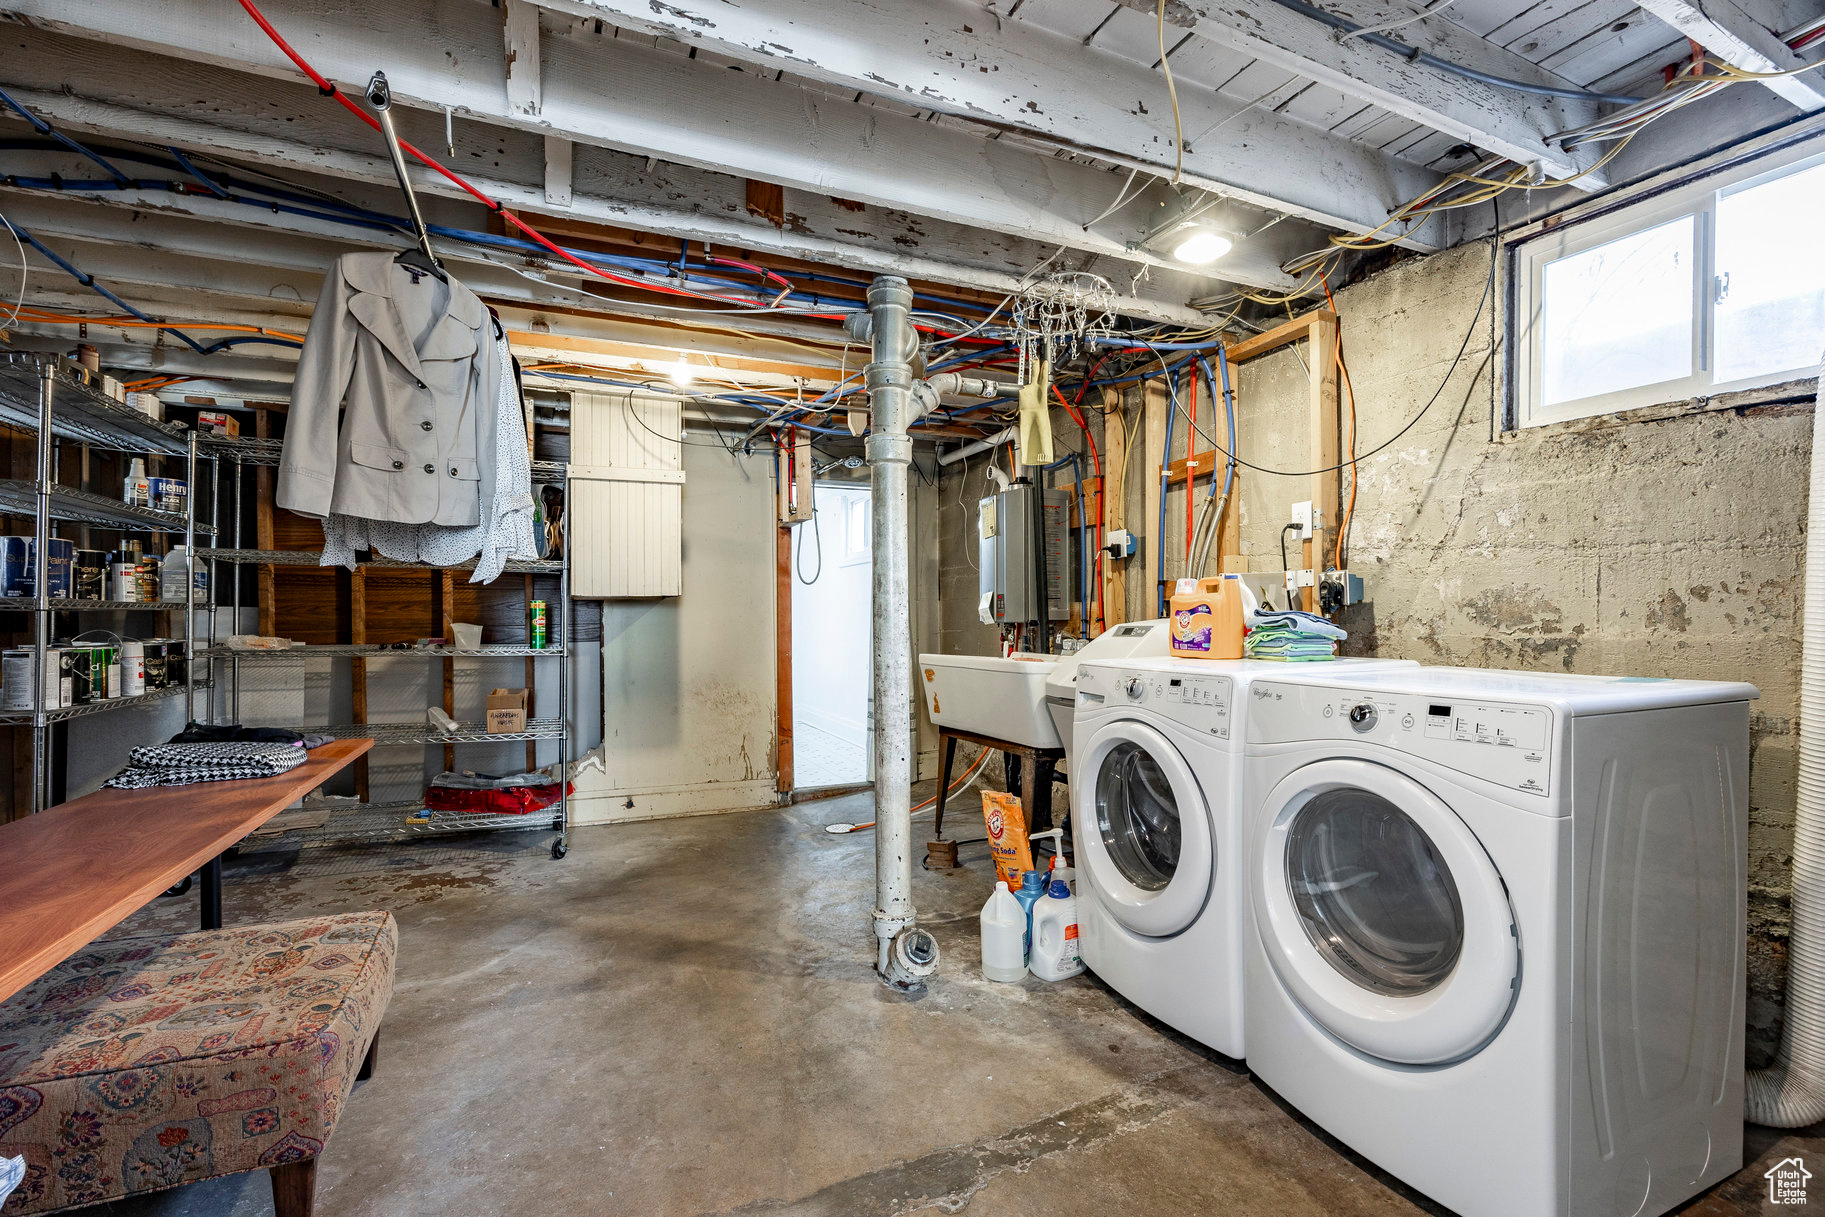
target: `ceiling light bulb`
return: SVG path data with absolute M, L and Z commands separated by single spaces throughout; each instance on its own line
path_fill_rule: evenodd
M 688 389 L 693 382 L 694 374 L 692 366 L 682 358 L 671 366 L 667 374 L 669 380 L 680 389 Z
M 1226 236 L 1207 228 L 1194 228 L 1184 234 L 1172 250 L 1172 256 L 1175 260 L 1192 265 L 1201 265 L 1215 261 L 1229 252 L 1234 242 Z

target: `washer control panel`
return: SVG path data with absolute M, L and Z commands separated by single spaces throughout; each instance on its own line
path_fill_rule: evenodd
M 1250 741 L 1255 745 L 1333 739 L 1372 742 L 1404 751 L 1512 789 L 1543 795 L 1551 793 L 1552 712 L 1543 707 L 1493 701 L 1438 701 L 1425 696 L 1259 682 L 1251 688 L 1250 707 Z
M 1233 682 L 1231 677 L 1183 673 L 1100 669 L 1087 666 L 1079 670 L 1079 705 L 1128 705 L 1147 709 L 1204 735 L 1229 740 L 1232 720 Z

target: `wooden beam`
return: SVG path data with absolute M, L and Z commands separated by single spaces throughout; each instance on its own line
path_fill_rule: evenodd
M 1571 153 L 1549 139 L 1555 132 L 1587 123 L 1600 116 L 1595 100 L 1546 96 L 1486 83 L 1412 59 L 1361 38 L 1341 37 L 1326 24 L 1272 0 L 1184 0 L 1195 16 L 1194 32 L 1220 46 L 1315 81 L 1464 142 L 1525 164 L 1542 164 L 1553 176 L 1566 176 L 1588 168 L 1598 154 L 1594 147 Z M 1576 90 L 1578 85 L 1441 17 L 1407 24 L 1388 36 L 1419 50 L 1479 72 L 1537 87 Z M 1322 10 L 1369 29 L 1414 16 L 1411 6 L 1386 0 L 1327 0 Z M 1605 184 L 1600 173 L 1590 173 L 1576 182 L 1581 189 L 1595 189 Z
M 525 0 L 502 0 L 505 90 L 507 106 L 517 116 L 531 118 L 538 116 L 542 108 L 542 69 L 540 43 L 539 8 Z
M 440 630 L 448 645 L 454 645 L 454 635 L 452 627 L 455 599 L 454 574 L 449 569 L 438 572 Z M 447 656 L 441 661 L 442 704 L 444 712 L 454 718 L 455 714 L 455 698 L 454 659 Z M 446 771 L 454 771 L 456 762 L 454 745 L 446 744 L 443 750 L 443 766 Z
M 348 577 L 350 593 L 350 643 L 359 645 L 367 642 L 366 629 L 367 596 L 365 567 L 357 567 Z M 358 724 L 366 724 L 368 710 L 367 661 L 359 656 L 351 659 L 351 719 Z M 369 802 L 371 791 L 368 759 L 365 755 L 357 760 L 355 768 L 356 795 L 359 801 Z
M 570 140 L 557 136 L 545 136 L 544 141 L 545 174 L 544 179 L 544 200 L 548 206 L 568 209 L 573 203 L 574 145 Z
M 488 5 L 399 0 L 366 9 L 359 27 L 313 0 L 265 0 L 265 13 L 331 80 L 366 80 L 376 62 L 385 62 L 406 137 L 427 138 L 420 124 L 431 118 L 440 134 L 445 108 L 461 108 L 467 120 L 522 133 L 526 152 L 541 157 L 545 135 L 741 178 L 759 178 L 806 191 L 853 221 L 861 217 L 827 202 L 832 195 L 979 230 L 1022 237 L 1139 266 L 1209 289 L 1211 276 L 1186 276 L 1183 265 L 1137 241 L 1133 226 L 1116 233 L 1088 227 L 1121 187 L 1119 175 L 976 130 L 805 89 L 769 74 L 739 72 L 586 27 L 545 39 L 539 113 L 529 116 L 508 103 L 499 19 Z M 297 70 L 254 25 L 216 0 L 170 0 L 136 8 L 126 21 L 116 0 L 12 0 L 11 11 L 30 19 L 27 39 L 48 41 L 43 31 L 89 42 L 88 62 L 61 81 L 49 78 L 49 64 L 16 81 L 15 63 L 33 57 L 14 49 L 21 31 L 9 31 L 8 87 L 112 93 L 97 41 L 143 52 L 125 59 L 135 79 L 157 80 L 160 88 L 207 66 L 205 91 L 183 96 L 258 96 L 273 103 L 256 126 L 269 140 L 278 129 L 281 101 L 272 84 L 224 80 L 222 70 L 298 82 Z M 1214 276 L 1284 290 L 1293 284 L 1274 256 L 1260 256 L 1245 244 L 1230 252 Z M 1371 149 L 1355 146 L 1365 162 L 1351 179 L 1381 195 L 1370 175 L 1387 177 L 1387 167 Z M 515 207 L 542 200 L 542 165 L 525 186 L 503 201 Z M 171 142 L 149 129 L 173 123 L 141 113 L 128 126 L 143 139 Z M 629 223 L 622 201 L 601 195 L 600 219 Z M 419 178 L 421 193 L 447 193 L 455 188 L 428 172 Z M 341 124 L 373 156 L 378 140 L 344 118 Z M 703 203 L 726 223 L 765 229 L 751 220 Z M 912 235 L 913 247 L 894 250 L 908 261 L 925 242 Z M 652 194 L 635 172 L 635 197 Z M 1157 119 L 1149 117 L 1150 140 L 1159 143 Z M 1419 190 L 1439 180 L 1421 170 Z M 1379 207 L 1380 222 L 1402 198 Z M 433 112 L 413 123 L 408 109 Z M 173 61 L 149 63 L 146 53 Z
M 1010 19 L 966 3 L 907 3 L 903 0 L 743 0 L 538 0 L 556 12 L 599 19 L 735 57 L 769 79 L 782 68 L 841 88 L 899 99 L 968 123 L 1015 131 L 1035 140 L 1164 176 L 1177 172 L 1177 148 L 1161 127 L 1166 85 L 1153 64 L 1151 18 L 1139 18 L 1117 34 L 1135 35 L 1126 54 L 1047 27 L 1045 20 Z M 1249 203 L 1358 232 L 1382 226 L 1392 208 L 1424 190 L 1432 171 L 1391 160 L 1328 130 L 1284 114 L 1273 104 L 1258 104 L 1261 85 L 1253 76 L 1233 95 L 1180 81 L 1177 94 L 1186 138 L 1182 181 Z M 1097 227 L 1137 233 L 1149 208 L 1139 207 Z M 1085 222 L 1115 196 L 1111 189 Z M 961 124 L 930 124 L 939 132 Z M 1249 253 L 1246 242 L 1230 255 Z
M 1326 310 L 1315 310 L 1291 319 L 1261 333 L 1226 348 L 1226 356 L 1231 366 L 1248 361 L 1309 337 L 1309 328 L 1318 318 L 1327 317 L 1335 324 L 1336 315 Z
M 1792 70 L 1807 62 L 1763 22 L 1733 0 L 1637 0 L 1644 9 L 1733 67 L 1746 71 L 1764 73 Z M 1774 77 L 1759 82 L 1807 114 L 1825 107 L 1825 89 L 1819 73 L 1807 72 L 1792 76 Z M 1756 0 L 1748 0 L 1752 8 L 1766 8 Z
M 255 480 L 255 523 L 256 547 L 262 550 L 274 549 L 274 470 L 268 466 L 257 466 Z M 256 600 L 258 634 L 271 637 L 275 635 L 276 593 L 274 567 L 268 563 L 257 567 Z M 261 439 L 273 438 L 272 411 L 264 407 L 255 409 L 255 435 Z
M 1334 314 L 1315 316 L 1310 325 L 1310 456 L 1313 468 L 1324 470 L 1310 476 L 1311 502 L 1322 515 L 1311 539 L 1303 543 L 1306 568 L 1321 572 L 1330 557 L 1340 509 L 1340 471 L 1335 467 L 1340 461 L 1339 379 L 1337 369 L 1337 323 Z M 1306 611 L 1316 611 L 1316 586 L 1303 590 Z
M 1161 499 L 1164 487 L 1160 471 L 1167 456 L 1165 445 L 1168 411 L 1171 407 L 1167 388 L 1163 380 L 1155 378 L 1145 382 L 1143 412 L 1143 472 L 1145 492 L 1143 535 L 1145 569 L 1149 572 L 1146 584 L 1146 620 L 1156 619 L 1160 614 L 1159 606 L 1167 575 L 1160 562 L 1161 539 L 1156 533 L 1159 527 Z
M 1104 425 L 1104 456 L 1105 465 L 1103 503 L 1104 538 L 1112 531 L 1125 528 L 1125 473 L 1127 462 L 1123 399 L 1121 389 L 1104 387 L 1102 394 Z M 1127 567 L 1130 560 L 1105 558 L 1103 564 L 1105 629 L 1127 622 Z

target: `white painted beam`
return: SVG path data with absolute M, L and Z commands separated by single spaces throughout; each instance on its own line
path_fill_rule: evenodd
M 1269 0 L 1182 0 L 1195 17 L 1194 31 L 1218 44 L 1312 79 L 1480 148 L 1525 164 L 1540 164 L 1554 176 L 1569 176 L 1589 167 L 1596 152 L 1574 153 L 1546 140 L 1551 133 L 1593 121 L 1601 112 L 1597 102 L 1532 94 L 1488 84 L 1407 59 L 1358 37 L 1341 36 L 1320 22 Z M 1575 89 L 1579 86 L 1440 17 L 1405 25 L 1390 37 L 1472 70 L 1545 88 Z M 1324 0 L 1324 10 L 1369 29 L 1414 15 L 1410 6 L 1392 0 Z M 1580 187 L 1594 190 L 1605 184 L 1600 172 L 1578 179 Z
M 597 149 L 579 150 L 571 217 L 683 239 L 830 263 L 868 273 L 888 273 L 994 292 L 1013 292 L 1030 269 L 1056 249 L 879 209 L 854 214 L 823 197 L 792 199 L 793 223 L 782 229 L 754 221 L 742 209 L 740 184 L 704 171 L 665 165 L 646 173 L 632 157 Z M 74 132 L 126 136 L 156 145 L 170 144 L 290 173 L 320 174 L 381 187 L 372 198 L 380 209 L 398 211 L 390 164 L 378 151 L 354 151 L 367 129 L 305 100 L 316 93 L 260 81 L 263 99 L 245 102 L 247 117 L 216 106 L 204 120 L 180 101 L 208 84 L 188 79 L 181 64 L 154 76 L 131 73 L 123 53 L 76 47 L 93 60 L 123 54 L 118 70 L 137 85 L 131 106 L 21 84 L 7 90 L 25 105 Z M 543 138 L 502 132 L 489 168 L 514 180 L 468 171 L 472 182 L 511 207 L 536 211 L 543 206 Z M 1209 290 L 1210 280 L 1159 271 L 1149 281 L 1149 297 L 1120 293 L 1117 309 L 1127 315 L 1169 322 L 1202 322 L 1203 316 L 1180 302 Z M 81 80 L 81 66 L 41 34 L 21 34 L 38 45 L 20 73 Z M 425 175 L 416 182 L 421 203 L 468 198 L 441 178 Z M 1061 264 L 1104 273 L 1124 288 L 1129 277 L 1118 262 L 1082 257 L 1061 259 Z M 408 139 L 442 127 L 437 118 L 402 109 L 395 115 Z M 485 214 L 477 204 L 431 220 L 472 228 L 485 227 Z M 283 216 L 289 229 L 360 233 L 303 217 Z M 583 276 L 554 258 L 547 268 L 562 281 Z M 155 206 L 177 206 L 179 195 L 145 200 Z M 29 131 L 0 114 L 0 130 Z M 224 214 L 259 212 L 257 208 L 227 205 Z M 296 108 L 285 104 L 292 91 L 299 94 Z M 373 233 L 346 238 L 373 241 Z M 194 197 L 183 204 L 215 202 Z
M 837 6 L 822 0 L 671 0 L 536 0 L 557 12 L 594 16 L 808 77 L 905 100 L 965 118 L 992 121 L 1120 161 L 1170 173 L 1176 163 L 1164 77 L 1151 67 L 1019 20 L 1005 20 L 970 0 L 853 0 Z M 1174 0 L 1167 16 L 1206 37 L 1504 155 L 1569 171 L 1576 159 L 1544 141 L 1546 134 L 1596 118 L 1596 107 L 1504 91 L 1408 62 L 1354 39 L 1338 44 L 1322 26 L 1265 0 Z M 1366 184 L 1357 165 L 1367 148 L 1182 81 L 1178 91 L 1186 138 L 1185 172 L 1189 180 L 1266 205 L 1359 231 L 1381 224 L 1393 208 L 1424 189 L 1413 172 L 1384 173 Z M 1406 27 L 1400 35 L 1486 71 L 1571 88 L 1535 65 L 1441 20 Z M 1368 26 L 1412 14 L 1412 9 L 1379 0 L 1349 0 L 1332 8 Z M 1325 198 L 1327 182 L 1363 196 L 1372 206 L 1345 212 Z M 1153 14 L 1153 0 L 1135 0 L 1131 6 Z M 1169 46 L 1184 36 L 1175 28 Z
M 1764 73 L 1789 70 L 1800 67 L 1805 61 L 1772 31 L 1732 0 L 1638 0 L 1640 7 L 1659 18 L 1725 62 L 1744 71 Z M 1825 107 L 1825 78 L 1815 71 L 1798 75 L 1771 78 L 1762 82 L 1768 89 L 1808 114 Z
M 550 207 L 566 209 L 571 207 L 573 199 L 573 176 L 574 146 L 569 140 L 556 136 L 544 136 L 544 200 Z
M 541 113 L 537 121 L 509 111 L 496 14 L 488 5 L 403 0 L 377 7 L 367 0 L 267 0 L 263 10 L 308 59 L 334 81 L 365 80 L 376 62 L 385 63 L 396 101 L 437 111 L 451 105 L 472 119 L 786 185 L 825 198 L 834 196 L 1163 270 L 1173 269 L 1165 258 L 1087 225 L 1113 199 L 1121 176 L 963 129 L 836 98 L 586 31 L 544 38 Z M 169 0 L 135 9 L 127 21 L 115 0 L 8 0 L 9 9 L 37 28 L 171 58 L 154 64 L 132 55 L 119 60 L 129 82 L 109 78 L 109 91 L 157 87 L 202 65 L 295 82 L 298 73 L 231 0 Z M 1393 196 L 1389 166 L 1363 148 L 1352 171 L 1321 154 L 1325 141 L 1245 155 L 1264 181 L 1273 167 L 1300 174 L 1337 174 L 1323 189 L 1359 217 L 1382 221 L 1375 200 Z M 253 106 L 274 86 L 205 71 L 202 94 L 236 109 Z M 1279 269 L 1240 247 L 1224 262 L 1223 277 L 1260 286 L 1291 286 Z M 46 92 L 64 87 L 47 79 Z
M 502 0 L 501 9 L 505 50 L 504 60 L 506 103 L 510 112 L 523 118 L 536 118 L 542 109 L 542 70 L 538 8 L 525 0 Z

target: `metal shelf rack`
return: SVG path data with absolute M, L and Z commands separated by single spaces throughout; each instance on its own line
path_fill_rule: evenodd
M 63 521 L 108 529 L 182 535 L 190 553 L 195 554 L 197 535 L 214 532 L 196 521 L 198 448 L 195 433 L 147 417 L 91 387 L 86 370 L 62 357 L 22 352 L 0 352 L 0 422 L 37 436 L 35 479 L 0 479 L 0 512 L 34 518 L 34 597 L 9 597 L 4 607 L 33 613 L 31 709 L 0 712 L 0 724 L 33 729 L 32 811 L 43 810 L 52 799 L 53 725 L 78 718 L 184 695 L 187 717 L 194 717 L 198 665 L 187 662 L 185 684 L 142 694 L 64 707 L 47 707 L 44 693 L 54 613 L 113 607 L 146 610 L 164 607 L 183 613 L 186 654 L 196 653 L 195 601 L 161 605 L 74 600 L 48 597 L 47 558 L 54 522 Z M 183 514 L 140 508 L 55 482 L 58 448 L 66 441 L 115 452 L 183 459 L 190 493 Z
M 525 815 L 491 815 L 424 811 L 422 801 L 330 805 L 330 818 L 322 828 L 304 830 L 305 840 L 315 843 L 413 838 L 433 834 L 520 829 L 552 830 L 560 834 L 551 849 L 555 858 L 568 851 L 568 792 L 571 740 L 568 722 L 572 697 L 569 510 L 562 516 L 562 559 L 508 561 L 503 573 L 556 575 L 559 581 L 553 644 L 542 648 L 520 645 L 400 648 L 367 643 L 313 644 L 267 651 L 214 646 L 197 656 L 207 664 L 227 663 L 232 705 L 238 717 L 241 664 L 316 658 L 364 663 L 393 658 L 558 660 L 558 717 L 528 721 L 526 732 L 490 735 L 481 723 L 466 723 L 450 734 L 424 723 L 351 723 L 303 728 L 325 734 L 372 737 L 378 746 L 476 745 L 522 741 L 557 740 L 561 796 L 554 808 Z M 284 441 L 265 437 L 205 435 L 197 440 L 207 458 L 230 468 L 231 526 L 215 530 L 219 544 L 192 551 L 209 564 L 211 586 L 215 586 L 215 564 L 320 567 L 317 551 L 246 548 L 241 545 L 243 468 L 279 465 Z M 474 560 L 443 568 L 373 556 L 360 562 L 361 569 L 474 570 Z M 533 461 L 533 483 L 566 485 L 569 466 L 563 462 Z M 241 615 L 241 580 L 235 578 L 232 602 L 236 622 Z

